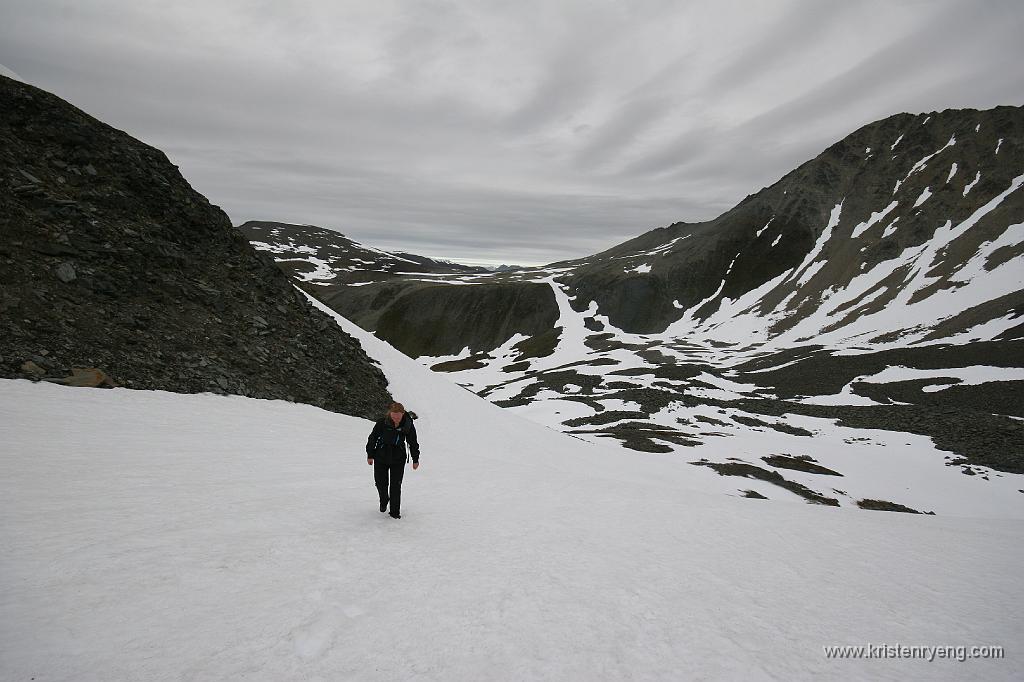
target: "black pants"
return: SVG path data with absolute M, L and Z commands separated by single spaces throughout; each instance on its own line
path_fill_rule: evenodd
M 394 516 L 400 514 L 401 488 L 405 465 L 405 457 L 379 457 L 374 459 L 374 478 L 381 504 L 390 499 L 390 514 Z

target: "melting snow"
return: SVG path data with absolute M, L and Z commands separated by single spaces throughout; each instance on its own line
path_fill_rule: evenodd
M 965 187 L 963 191 L 963 196 L 966 197 L 973 187 L 979 182 L 980 178 L 980 171 L 978 171 L 974 179 L 967 185 Z
M 929 187 L 926 187 L 921 194 L 914 203 L 913 208 L 916 208 L 923 204 L 932 194 Z
M 955 133 L 944 146 L 935 152 L 924 157 L 914 164 L 903 179 L 897 182 L 893 191 L 893 195 L 897 192 L 901 185 L 907 181 L 911 175 L 925 168 L 927 162 L 947 148 L 956 144 Z
M 310 256 L 309 258 L 303 259 L 296 258 L 276 259 L 280 263 L 295 262 L 299 262 L 312 264 L 316 268 L 311 272 L 300 272 L 296 271 L 293 276 L 304 282 L 311 282 L 320 280 L 331 279 L 335 276 L 337 269 L 332 266 L 330 261 Z
M 868 220 L 861 223 L 854 227 L 850 238 L 856 238 L 886 217 L 898 205 L 898 201 L 894 200 L 884 209 L 880 212 L 872 212 Z
M 860 377 L 856 381 L 871 383 L 888 383 L 926 379 L 951 378 L 959 381 L 954 384 L 943 383 L 922 388 L 926 392 L 935 392 L 943 390 L 951 385 L 963 386 L 1002 381 L 1024 381 L 1024 368 L 1000 367 L 973 365 L 975 366 L 935 369 L 920 369 L 901 366 L 891 366 L 873 375 Z
M 896 224 L 899 220 L 899 216 L 893 220 L 893 222 L 886 227 L 882 235 L 882 239 L 890 236 L 897 230 Z
M 805 270 L 815 261 L 832 235 L 833 229 L 838 225 L 840 218 L 842 209 L 843 201 L 841 201 L 831 210 L 829 221 L 825 228 L 816 241 L 814 246 L 811 250 L 805 257 L 800 265 L 794 271 L 794 276 L 798 276 Z

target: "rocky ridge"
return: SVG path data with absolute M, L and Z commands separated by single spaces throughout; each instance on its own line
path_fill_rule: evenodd
M 192 189 L 163 153 L 95 119 L 48 92 L 0 76 L 0 360 L 0 376 L 181 392 L 209 392 L 302 402 L 353 415 L 376 416 L 389 399 L 385 377 L 354 340 L 308 302 L 270 258 L 255 251 L 219 208 Z

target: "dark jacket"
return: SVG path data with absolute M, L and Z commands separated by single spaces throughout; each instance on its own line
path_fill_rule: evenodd
M 368 439 L 366 447 L 367 457 L 397 463 L 407 458 L 405 445 L 408 441 L 413 463 L 418 463 L 420 451 L 413 419 L 406 412 L 397 428 L 389 415 L 377 421 Z

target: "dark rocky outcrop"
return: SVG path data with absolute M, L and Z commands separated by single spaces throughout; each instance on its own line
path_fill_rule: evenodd
M 807 455 L 794 456 L 784 455 L 774 455 L 762 457 L 761 460 L 773 467 L 788 469 L 821 475 L 840 476 L 844 476 L 842 474 L 816 463 L 816 460 Z
M 503 282 L 467 285 L 453 285 L 399 281 L 349 288 L 325 287 L 314 292 L 325 302 L 340 313 L 412 357 L 423 355 L 437 356 L 456 354 L 468 347 L 473 351 L 494 349 L 518 333 L 530 337 L 538 337 L 550 331 L 558 319 L 558 309 L 550 287 L 545 284 Z
M 838 500 L 816 492 L 799 483 L 786 479 L 779 473 L 740 461 L 720 462 L 713 462 L 703 458 L 698 461 L 690 462 L 690 464 L 709 467 L 722 476 L 736 476 L 761 480 L 778 486 L 788 490 L 804 498 L 811 503 L 832 506 L 839 506 Z
M 209 391 L 302 402 L 353 415 L 375 416 L 389 398 L 384 377 L 355 341 L 326 316 L 311 306 L 268 257 L 256 253 L 224 213 L 189 186 L 163 153 L 91 117 L 52 94 L 0 76 L 0 377 L 65 379 L 92 367 L 121 386 L 188 393 Z
M 857 502 L 857 506 L 862 509 L 881 511 L 890 511 L 915 514 L 922 514 L 922 512 L 909 507 L 888 501 L 872 499 L 862 499 Z M 934 512 L 924 512 L 925 514 L 934 515 Z

